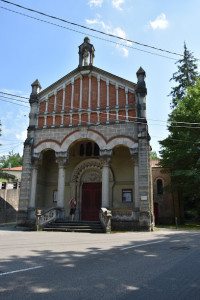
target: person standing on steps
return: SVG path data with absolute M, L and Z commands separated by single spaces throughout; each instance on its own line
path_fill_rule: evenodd
M 69 203 L 70 205 L 70 214 L 72 217 L 72 222 L 74 220 L 75 214 L 77 203 L 74 197 L 72 197 Z

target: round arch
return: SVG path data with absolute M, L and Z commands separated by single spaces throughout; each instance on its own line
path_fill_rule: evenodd
M 44 152 L 46 150 L 54 150 L 55 152 L 59 152 L 61 151 L 61 147 L 60 146 L 57 142 L 52 140 L 51 141 L 45 140 L 47 141 L 44 141 L 35 146 L 34 151 L 32 152 L 36 153 L 34 154 Z
M 71 145 L 75 142 L 79 140 L 87 139 L 95 142 L 99 147 L 101 149 L 106 147 L 106 142 L 102 136 L 98 133 L 92 130 L 87 130 L 88 129 L 84 130 L 76 131 L 65 137 L 65 138 L 62 143 L 60 151 L 67 151 Z
M 128 137 L 116 137 L 108 141 L 106 149 L 110 150 L 117 146 L 122 145 L 120 146 L 125 146 L 129 148 L 134 149 L 138 148 L 138 143 L 132 139 Z

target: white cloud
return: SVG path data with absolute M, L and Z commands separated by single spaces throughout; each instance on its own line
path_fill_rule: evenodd
M 104 0 L 90 0 L 88 3 L 90 7 L 95 6 L 101 7 Z
M 121 27 L 112 28 L 112 26 L 105 24 L 105 22 L 101 20 L 100 21 L 100 16 L 96 16 L 98 17 L 92 20 L 86 19 L 86 23 L 90 25 L 97 25 L 104 29 L 105 32 L 111 34 L 118 36 L 124 39 L 128 38 L 126 36 L 126 35 L 125 31 L 120 28 Z M 122 53 L 124 57 L 127 57 L 129 53 L 128 49 L 124 46 L 130 46 L 133 44 L 130 42 L 124 41 L 125 45 L 116 45 L 116 48 Z M 119 43 L 123 43 L 123 41 L 119 41 Z
M 97 18 L 92 20 L 86 19 L 86 23 L 90 25 L 95 25 L 95 24 L 99 25 L 104 29 L 105 29 L 107 33 L 110 33 L 111 31 L 111 27 L 108 25 L 107 25 L 102 21 Z
M 25 140 L 27 137 L 27 130 L 25 130 L 20 133 L 22 134 L 16 134 L 16 138 L 21 141 L 25 141 Z
M 166 29 L 168 27 L 169 23 L 167 19 L 166 20 L 166 15 L 163 13 L 157 17 L 154 21 L 150 21 L 150 26 L 151 26 L 153 30 L 160 29 Z
M 112 5 L 117 9 L 121 11 L 124 10 L 119 6 L 125 2 L 125 0 L 124 0 L 112 0 Z

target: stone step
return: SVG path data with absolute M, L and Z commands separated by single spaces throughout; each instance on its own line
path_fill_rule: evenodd
M 104 231 L 102 227 L 100 222 L 96 221 L 72 221 L 60 219 L 50 223 L 43 228 L 44 231 L 54 231 L 73 232 L 82 232 L 99 233 L 103 233 Z
M 52 223 L 48 225 L 45 227 L 50 227 L 65 228 L 86 228 L 84 229 L 90 228 L 88 229 L 93 228 L 98 228 L 96 229 L 100 228 L 101 230 L 102 226 L 98 225 L 92 225 L 94 226 L 88 225 L 81 225 L 75 224 L 77 225 L 63 224 L 62 223 L 60 224 Z
M 42 229 L 45 231 L 49 231 L 66 232 L 75 232 L 92 233 L 104 233 L 103 229 L 102 228 L 100 229 L 86 228 L 88 229 L 82 228 L 76 228 L 60 227 L 61 228 L 55 227 L 46 227 Z

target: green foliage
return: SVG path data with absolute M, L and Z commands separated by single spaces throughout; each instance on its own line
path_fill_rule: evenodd
M 2 132 L 1 127 L 2 125 L 0 120 L 0 137 L 1 135 L 1 130 Z M 1 143 L 0 145 L 1 147 Z
M 151 159 L 153 160 L 157 160 L 158 158 L 156 151 L 151 151 Z
M 187 87 L 192 86 L 196 83 L 196 79 L 198 75 L 197 66 L 197 59 L 193 56 L 191 52 L 187 50 L 186 44 L 184 42 L 184 54 L 183 58 L 177 61 L 176 64 L 178 64 L 178 71 L 174 73 L 170 81 L 175 81 L 177 85 L 173 87 L 171 92 L 168 96 L 172 96 L 172 100 L 171 105 L 173 109 L 177 104 L 178 100 L 182 100 L 184 96 L 186 96 Z
M 10 152 L 9 155 L 4 155 L 0 157 L 0 171 L 3 168 L 7 168 L 9 167 L 9 163 L 11 163 L 11 167 L 17 167 L 22 166 L 22 158 L 19 153 L 13 154 L 15 153 Z
M 182 99 L 177 101 L 177 104 L 169 117 L 169 122 L 170 124 L 168 128 L 170 133 L 166 140 L 160 141 L 161 149 L 160 153 L 161 155 L 160 164 L 164 167 L 169 168 L 170 170 L 173 186 L 179 190 L 187 201 L 195 202 L 195 207 L 200 211 L 199 198 L 200 200 L 200 80 L 197 78 L 196 83 L 193 87 L 188 87 L 186 95 Z

